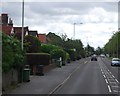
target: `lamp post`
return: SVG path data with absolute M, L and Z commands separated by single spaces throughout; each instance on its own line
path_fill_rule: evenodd
M 112 42 L 113 50 L 113 58 L 114 56 L 114 42 Z M 113 35 L 114 37 L 114 32 L 116 31 L 113 31 Z
M 119 30 L 116 35 L 117 35 L 117 58 L 119 58 Z
M 74 23 L 74 30 L 73 39 L 75 39 L 75 24 L 77 23 Z
M 75 40 L 75 25 L 78 24 L 84 24 L 82 23 L 73 23 L 74 27 L 73 39 Z
M 22 47 L 21 45 L 23 51 L 23 43 L 24 39 L 23 41 L 24 35 L 24 0 L 23 0 L 22 5 Z

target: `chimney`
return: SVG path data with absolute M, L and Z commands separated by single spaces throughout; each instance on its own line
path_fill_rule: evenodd
M 2 23 L 3 25 L 7 25 L 8 23 L 8 14 L 3 14 L 1 15 L 2 19 Z
M 9 20 L 8 26 L 9 24 L 9 26 L 13 26 L 13 21 L 10 17 Z

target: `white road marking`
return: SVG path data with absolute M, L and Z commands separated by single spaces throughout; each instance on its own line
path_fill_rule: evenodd
M 118 83 L 120 82 L 116 79 L 114 80 Z
M 112 79 L 114 77 L 110 76 L 107 76 L 108 79 Z
M 112 81 L 111 82 L 116 80 L 112 78 L 113 79 L 109 79 L 108 77 L 108 81 Z
M 116 82 L 109 82 L 112 84 L 116 84 Z
M 112 92 L 110 86 L 108 84 L 108 88 L 109 92 Z
M 106 78 L 105 80 L 108 85 L 108 82 Z
M 115 78 L 113 74 L 112 76 L 114 78 Z
M 112 91 L 118 93 L 118 90 L 114 90 Z
M 114 87 L 118 88 L 120 86 L 112 86 L 110 87 Z
M 113 74 L 111 72 L 108 73 Z
M 75 72 L 80 68 L 80 65 L 70 74 L 69 75 L 65 80 L 56 87 L 54 88 L 56 89 L 54 89 L 50 92 L 48 96 L 50 96 L 52 94 L 63 85 L 66 81 L 70 79 L 70 78 L 74 73 Z M 86 62 L 87 62 L 87 61 L 86 60 Z
M 103 74 L 104 78 L 106 78 L 105 74 L 104 76 Z
M 104 72 L 101 73 L 104 74 Z
M 88 62 L 86 61 L 83 63 L 86 64 Z

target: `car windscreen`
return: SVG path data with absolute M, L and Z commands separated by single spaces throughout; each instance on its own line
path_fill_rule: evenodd
M 120 61 L 119 59 L 114 59 L 111 61 Z

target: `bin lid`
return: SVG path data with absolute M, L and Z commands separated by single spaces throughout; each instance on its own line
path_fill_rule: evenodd
M 26 68 L 23 70 L 31 70 L 27 68 Z

